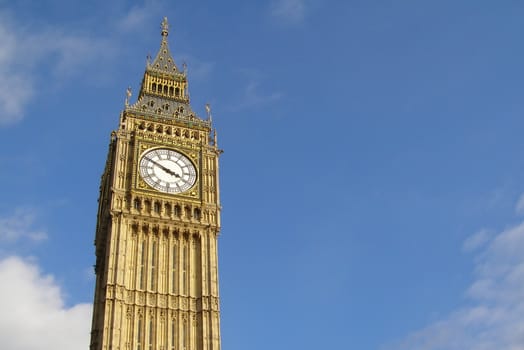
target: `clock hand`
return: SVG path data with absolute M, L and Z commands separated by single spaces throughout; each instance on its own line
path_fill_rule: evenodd
M 170 169 L 157 162 L 154 160 L 147 157 L 146 159 L 150 161 L 156 165 L 169 174 L 178 178 L 180 178 L 180 175 L 179 175 Z

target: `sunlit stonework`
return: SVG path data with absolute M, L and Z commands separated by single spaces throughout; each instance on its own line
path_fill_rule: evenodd
M 218 178 L 218 158 L 221 152 L 217 147 L 216 134 L 212 129 L 209 105 L 206 119 L 199 118 L 190 108 L 185 67 L 181 72 L 174 62 L 168 47 L 168 24 L 165 18 L 161 27 L 162 38 L 159 52 L 153 61 L 148 60 L 137 101 L 129 104 L 131 93 L 129 88 L 117 131 L 112 132 L 106 165 L 101 181 L 98 217 L 95 242 L 96 250 L 96 284 L 90 350 L 220 350 L 220 343 L 217 239 L 220 228 L 220 208 Z

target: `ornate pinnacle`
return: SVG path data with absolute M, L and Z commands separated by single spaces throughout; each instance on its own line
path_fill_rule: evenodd
M 205 107 L 208 119 L 211 123 L 212 120 L 211 109 L 211 107 L 209 103 L 206 103 Z
M 164 17 L 162 22 L 161 25 L 161 29 L 162 29 L 161 33 L 163 37 L 167 37 L 168 35 L 169 24 L 168 23 L 167 17 Z

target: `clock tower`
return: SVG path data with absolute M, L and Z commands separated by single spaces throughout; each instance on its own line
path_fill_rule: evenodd
M 191 109 L 187 87 L 186 69 L 178 70 L 168 47 L 168 23 L 165 17 L 161 27 L 161 42 L 159 51 L 153 61 L 148 60 L 137 101 L 129 104 L 130 90 L 116 131 L 112 132 L 106 164 L 101 181 L 95 242 L 96 252 L 96 281 L 90 350 L 220 350 L 220 343 L 217 239 L 220 229 L 220 209 L 218 174 L 218 159 L 221 152 L 217 145 L 216 133 L 212 129 L 209 105 L 206 119 L 199 118 Z

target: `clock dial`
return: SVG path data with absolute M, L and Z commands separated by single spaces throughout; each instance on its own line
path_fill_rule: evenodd
M 139 171 L 140 175 L 147 184 L 157 190 L 166 193 L 173 193 L 173 194 L 185 192 L 191 188 L 195 184 L 197 176 L 196 170 L 192 162 L 185 155 L 170 149 L 164 149 L 160 148 L 147 151 L 142 156 L 139 163 Z

